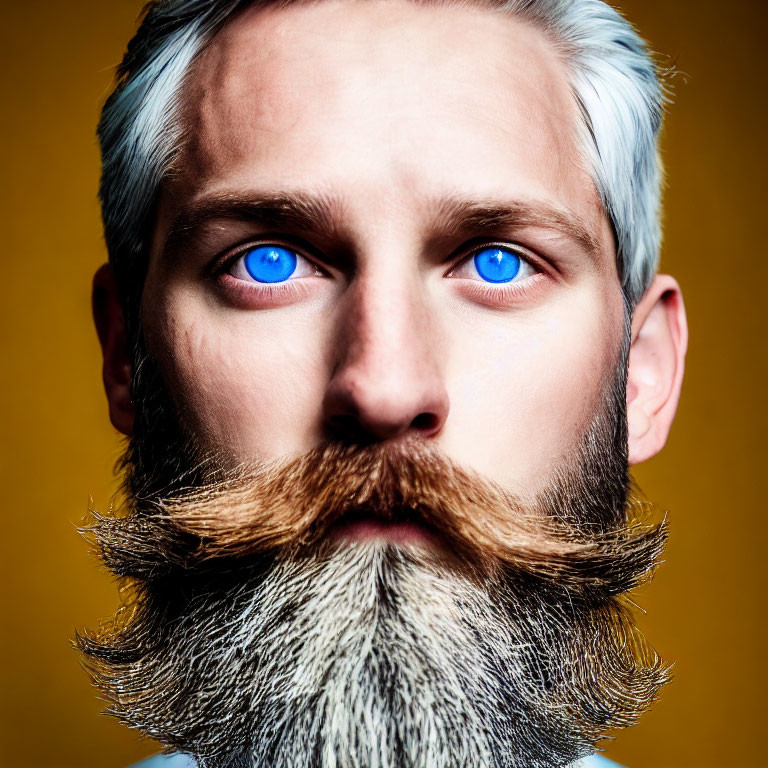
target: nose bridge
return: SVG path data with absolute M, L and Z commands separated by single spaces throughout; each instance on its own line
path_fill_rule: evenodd
M 429 364 L 418 348 L 429 333 L 429 321 L 423 298 L 414 283 L 415 279 L 372 273 L 360 276 L 350 295 L 350 312 L 346 326 L 348 345 L 345 351 L 346 364 L 358 370 L 361 376 L 375 374 L 378 378 L 397 378 L 418 373 L 416 369 Z
M 448 402 L 439 359 L 440 339 L 436 321 L 429 308 L 425 291 L 416 269 L 389 260 L 379 262 L 376 268 L 361 268 L 347 290 L 340 319 L 335 366 L 326 397 L 326 420 L 345 431 L 363 432 L 376 440 L 394 437 L 413 429 L 431 434 L 439 430 L 447 414 Z

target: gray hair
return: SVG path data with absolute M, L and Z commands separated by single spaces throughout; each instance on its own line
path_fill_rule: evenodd
M 658 266 L 661 233 L 660 221 L 661 171 L 657 142 L 663 114 L 664 93 L 648 49 L 631 24 L 603 0 L 477 0 L 478 5 L 527 19 L 548 34 L 568 65 L 572 90 L 582 116 L 581 133 L 586 162 L 614 231 L 619 273 L 626 302 L 633 306 L 646 291 Z M 117 85 L 104 106 L 98 131 L 103 161 L 100 195 L 106 243 L 127 310 L 129 329 L 136 320 L 158 190 L 180 149 L 183 137 L 178 115 L 183 83 L 193 59 L 238 10 L 254 3 L 288 5 L 294 0 L 152 0 L 117 72 Z

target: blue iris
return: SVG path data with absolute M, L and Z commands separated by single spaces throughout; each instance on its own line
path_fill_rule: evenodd
M 499 248 L 486 248 L 474 255 L 474 261 L 477 271 L 484 280 L 494 283 L 502 283 L 511 281 L 520 272 L 521 260 L 519 256 L 511 251 Z
M 276 246 L 258 246 L 247 251 L 243 259 L 244 265 L 249 275 L 257 281 L 267 283 L 274 283 L 287 280 L 296 269 L 297 257 L 295 253 L 287 249 Z

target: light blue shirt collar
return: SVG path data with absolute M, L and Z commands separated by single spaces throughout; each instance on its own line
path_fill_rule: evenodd
M 131 768 L 196 768 L 195 761 L 188 756 L 180 753 L 175 753 L 168 755 L 156 755 L 131 766 Z M 570 765 L 566 768 L 622 768 L 619 765 L 599 755 L 593 755 Z

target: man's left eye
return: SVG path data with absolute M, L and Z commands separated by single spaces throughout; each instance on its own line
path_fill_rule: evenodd
M 478 280 L 489 283 L 509 283 L 514 281 L 518 282 L 527 277 L 534 275 L 538 272 L 529 261 L 513 250 L 505 247 L 494 246 L 481 249 L 451 272 L 451 276 Z
M 281 246 L 268 244 L 250 247 L 237 258 L 229 269 L 230 274 L 240 279 L 252 282 L 269 283 L 279 283 L 284 282 L 291 278 L 306 277 L 318 274 L 318 270 L 313 263 L 295 251 Z

